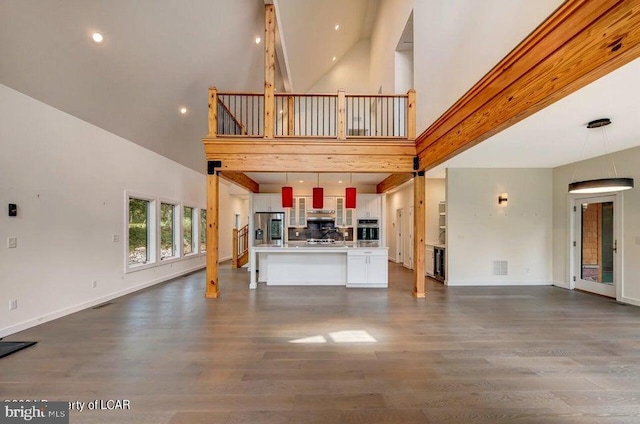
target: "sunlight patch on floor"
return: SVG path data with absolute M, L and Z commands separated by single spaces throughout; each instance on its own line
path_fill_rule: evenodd
M 328 336 L 334 343 L 374 343 L 378 341 L 365 330 L 345 330 L 343 331 L 338 331 L 329 333 Z M 328 341 L 326 337 L 322 335 L 317 335 L 291 340 L 290 343 L 305 344 L 310 344 L 327 343 Z

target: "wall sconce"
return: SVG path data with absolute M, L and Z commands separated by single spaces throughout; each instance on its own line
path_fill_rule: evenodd
M 501 206 L 505 207 L 507 206 L 508 198 L 508 194 L 506 193 L 501 193 L 498 198 L 498 204 Z

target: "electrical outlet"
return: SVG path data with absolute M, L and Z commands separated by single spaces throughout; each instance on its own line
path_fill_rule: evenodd
M 17 238 L 15 237 L 8 237 L 7 240 L 7 248 L 16 248 L 17 246 Z
M 18 305 L 17 303 L 17 299 L 11 299 L 9 303 L 9 310 L 13 310 L 17 309 Z
M 115 234 L 113 235 L 112 236 L 112 242 L 119 242 L 119 235 Z
M 95 288 L 97 288 L 98 284 L 98 282 L 99 281 L 95 280 L 92 283 L 92 287 Z

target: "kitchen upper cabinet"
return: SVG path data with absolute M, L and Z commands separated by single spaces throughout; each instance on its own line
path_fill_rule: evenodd
M 308 197 L 294 197 L 293 207 L 288 211 L 288 217 L 287 221 L 289 226 L 294 227 L 306 227 L 306 212 L 308 201 Z
M 345 209 L 345 201 L 344 197 L 336 197 L 336 226 L 341 227 L 352 227 L 353 223 L 354 209 Z
M 357 206 L 356 210 L 357 218 L 375 218 L 382 219 L 382 199 L 380 195 L 374 194 L 361 194 L 357 196 Z
M 323 202 L 323 208 L 321 209 L 328 210 L 337 210 L 336 197 L 324 197 Z
M 388 287 L 388 253 L 387 249 L 381 248 L 373 248 L 371 249 L 354 249 L 347 252 L 347 287 Z
M 285 210 L 282 206 L 282 201 L 281 194 L 253 194 L 253 212 L 284 212 Z

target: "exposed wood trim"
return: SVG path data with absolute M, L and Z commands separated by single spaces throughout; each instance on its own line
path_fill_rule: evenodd
M 273 4 L 267 4 L 265 7 L 265 78 L 264 89 L 264 138 L 273 138 L 274 134 L 275 102 L 274 91 L 275 93 L 275 8 Z
M 376 192 L 380 194 L 387 192 L 403 184 L 408 181 L 410 181 L 413 177 L 413 173 L 397 173 L 391 175 L 382 181 L 377 185 Z
M 258 183 L 243 173 L 239 172 L 221 172 L 220 177 L 242 187 L 253 193 L 259 193 L 259 183 Z
M 208 137 L 217 137 L 217 106 L 218 102 L 217 95 L 217 91 L 216 87 L 210 87 L 209 90 L 208 120 Z
M 207 247 L 206 258 L 206 277 L 205 298 L 219 298 L 218 264 L 219 254 L 219 200 L 219 177 L 215 173 L 207 175 L 207 234 L 206 243 Z
M 295 127 L 294 122 L 295 124 L 294 117 L 295 119 L 294 97 L 292 96 L 288 96 L 287 99 L 287 134 L 290 136 L 294 134 Z
M 425 201 L 425 177 L 423 172 L 419 172 L 414 178 L 414 244 L 413 248 L 414 266 L 414 281 L 413 296 L 417 298 L 423 298 L 426 296 L 425 289 Z
M 233 227 L 232 232 L 232 268 L 237 268 L 238 256 L 237 251 L 238 253 L 238 229 Z
M 640 0 L 567 0 L 560 8 L 432 125 L 417 138 L 416 142 L 421 170 L 432 168 L 608 73 L 640 56 Z
M 247 136 L 246 126 L 240 122 L 223 101 L 218 96 L 218 101 L 219 105 L 223 108 L 232 120 L 237 126 L 241 130 L 241 134 L 239 135 L 246 136 Z
M 407 138 L 410 140 L 415 140 L 416 136 L 416 93 L 414 89 L 410 89 L 407 94 L 407 117 L 406 115 L 407 123 Z

